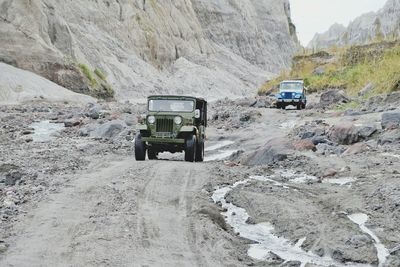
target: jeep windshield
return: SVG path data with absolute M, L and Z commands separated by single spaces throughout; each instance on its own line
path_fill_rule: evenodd
M 297 92 L 302 93 L 303 89 L 303 83 L 297 82 L 284 82 L 280 84 L 280 92 Z
M 149 111 L 156 112 L 193 112 L 194 110 L 194 101 L 190 100 L 182 100 L 152 99 L 153 100 L 149 100 L 148 109 Z

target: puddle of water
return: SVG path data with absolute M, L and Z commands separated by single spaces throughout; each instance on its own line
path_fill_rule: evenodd
M 238 151 L 239 150 L 222 150 L 212 155 L 206 156 L 204 160 L 205 162 L 214 161 L 218 161 L 223 160 L 228 158 Z
M 207 146 L 205 149 L 205 151 L 214 151 L 222 148 L 233 144 L 235 143 L 234 141 L 226 140 L 224 141 L 219 142 L 216 144 L 211 146 Z
M 233 185 L 217 189 L 211 198 L 216 202 L 220 202 L 227 211 L 222 213 L 225 217 L 228 224 L 232 226 L 235 232 L 240 233 L 240 236 L 257 242 L 257 244 L 251 244 L 247 254 L 254 259 L 263 261 L 267 260 L 271 251 L 286 261 L 300 261 L 302 266 L 306 266 L 307 263 L 325 266 L 346 266 L 336 262 L 328 256 L 321 257 L 311 252 L 307 252 L 302 249 L 301 246 L 305 240 L 305 238 L 298 241 L 295 245 L 291 245 L 289 240 L 282 237 L 279 237 L 273 234 L 274 227 L 269 223 L 262 223 L 254 225 L 247 224 L 246 222 L 249 216 L 245 209 L 238 207 L 231 203 L 227 203 L 225 198 L 228 193 L 239 185 L 247 184 L 249 181 L 254 180 L 270 182 L 276 183 L 278 185 L 284 185 L 269 178 L 261 176 L 253 176 L 248 179 L 238 182 Z M 369 265 L 351 264 L 351 266 L 367 266 Z
M 46 142 L 51 141 L 54 137 L 53 135 L 58 132 L 62 131 L 65 127 L 63 123 L 50 123 L 50 121 L 43 121 L 39 122 L 33 123 L 29 126 L 34 129 L 34 133 L 32 134 L 32 138 L 34 142 Z
M 348 218 L 353 222 L 359 225 L 360 229 L 367 234 L 375 241 L 375 245 L 379 262 L 379 267 L 383 266 L 386 260 L 387 256 L 389 256 L 389 252 L 376 235 L 368 228 L 365 225 L 369 218 L 367 214 L 359 213 L 357 214 L 348 215 Z
M 297 173 L 293 171 L 289 170 L 285 170 L 283 171 L 278 171 L 277 173 L 281 175 L 281 176 L 285 178 L 290 179 L 290 182 L 299 184 L 303 183 L 312 182 L 318 181 L 318 178 L 314 176 L 308 175 L 304 173 Z
M 350 177 L 343 177 L 345 178 L 325 179 L 321 182 L 325 183 L 334 184 L 341 186 L 348 185 L 356 181 L 357 179 Z

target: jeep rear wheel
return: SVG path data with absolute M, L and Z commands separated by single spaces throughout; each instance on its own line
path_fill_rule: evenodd
M 195 161 L 196 153 L 196 149 L 197 145 L 196 136 L 194 135 L 190 135 L 186 140 L 185 157 L 185 161 L 189 162 L 193 162 Z
M 146 156 L 146 146 L 144 142 L 142 141 L 142 137 L 140 133 L 137 133 L 135 140 L 135 157 L 137 161 L 144 161 Z
M 200 140 L 202 141 L 198 141 L 196 152 L 196 157 L 195 161 L 198 162 L 203 162 L 204 160 L 204 140 Z
M 157 152 L 153 151 L 155 150 L 150 149 L 149 148 L 147 152 L 148 156 L 148 159 L 151 160 L 156 160 L 157 158 Z

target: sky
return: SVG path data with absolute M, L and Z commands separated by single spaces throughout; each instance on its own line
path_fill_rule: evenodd
M 305 46 L 309 43 L 316 33 L 322 33 L 329 29 L 329 27 L 335 23 L 339 23 L 346 26 L 358 16 L 371 11 L 376 11 L 383 7 L 387 0 L 290 0 L 291 6 L 292 18 L 297 28 L 297 33 L 301 43 Z

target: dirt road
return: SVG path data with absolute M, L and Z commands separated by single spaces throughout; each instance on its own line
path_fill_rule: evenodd
M 132 157 L 106 163 L 93 164 L 85 173 L 77 174 L 73 182 L 31 211 L 17 227 L 18 237 L 10 250 L 2 261 L 2 266 L 93 266 L 97 265 L 120 266 L 210 266 L 222 265 L 222 261 L 216 262 L 218 250 L 218 243 L 208 247 L 204 244 L 199 247 L 199 242 L 205 238 L 210 240 L 216 237 L 207 237 L 208 233 L 203 230 L 205 226 L 195 213 L 199 203 L 194 203 L 206 181 L 211 177 L 208 171 L 209 164 L 193 164 L 165 161 L 136 163 Z
M 211 123 L 207 145 L 207 162 L 194 164 L 183 162 L 180 155 L 163 155 L 159 161 L 136 162 L 129 149 L 131 143 L 124 145 L 114 142 L 106 143 L 77 136 L 76 132 L 67 132 L 63 138 L 55 138 L 50 145 L 34 143 L 29 168 L 23 166 L 27 149 L 32 149 L 32 145 L 8 143 L 4 150 L 22 154 L 20 163 L 25 169 L 50 169 L 47 173 L 34 178 L 39 185 L 34 187 L 25 181 L 30 192 L 42 184 L 51 189 L 45 194 L 38 193 L 21 207 L 10 228 L 5 227 L 1 229 L 8 248 L 0 254 L 0 266 L 274 266 L 386 266 L 398 266 L 398 245 L 400 234 L 398 229 L 399 169 L 397 146 L 378 146 L 379 133 L 366 141 L 364 153 L 346 155 L 345 151 L 353 147 L 348 145 L 331 144 L 324 130 L 346 118 L 338 114 L 291 110 L 251 109 L 243 121 L 242 114 L 250 109 L 244 109 L 223 115 L 224 120 Z M 233 161 L 244 159 L 262 146 L 266 151 L 260 154 L 265 159 L 274 158 L 282 146 L 294 144 L 300 139 L 295 136 L 311 132 L 320 135 L 321 143 L 313 150 L 290 150 L 287 157 L 269 165 L 255 166 L 219 161 L 233 153 Z M 382 114 L 373 113 L 351 117 L 351 122 L 362 127 L 371 123 L 378 124 Z M 271 138 L 278 139 L 277 147 L 263 146 Z M 83 167 L 75 164 L 83 160 L 90 163 Z M 7 186 L 3 192 L 12 191 Z M 56 163 L 48 162 L 55 157 Z

